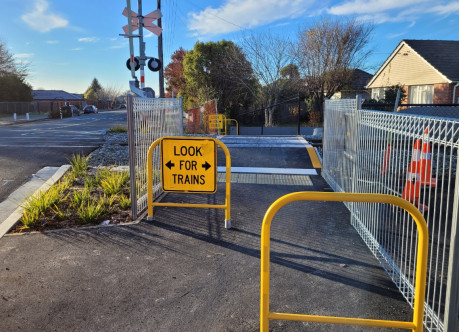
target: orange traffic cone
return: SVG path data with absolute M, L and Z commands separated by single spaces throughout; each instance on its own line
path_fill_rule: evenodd
M 407 176 L 406 182 L 404 187 L 402 196 L 405 200 L 409 201 L 414 204 L 417 204 L 419 199 L 420 193 L 420 188 L 419 175 L 416 171 L 416 168 L 417 162 L 415 162 L 411 161 Z
M 428 142 L 428 128 L 426 128 L 424 133 L 424 137 L 422 143 L 422 150 L 420 162 L 420 180 L 422 185 L 425 185 L 435 187 L 437 179 L 436 178 L 432 178 L 431 173 L 432 168 L 431 161 L 431 156 L 430 145 Z
M 428 206 L 420 204 L 419 200 L 421 188 L 420 175 L 420 171 L 421 167 L 420 163 L 421 153 L 421 142 L 418 138 L 414 144 L 412 154 L 412 159 L 408 170 L 406 182 L 403 190 L 402 197 L 406 200 L 416 205 L 421 212 L 424 212 L 428 210 Z

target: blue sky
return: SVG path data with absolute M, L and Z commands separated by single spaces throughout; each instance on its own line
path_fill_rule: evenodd
M 172 53 L 180 47 L 191 49 L 197 40 L 203 41 L 227 39 L 237 42 L 242 30 L 255 32 L 268 30 L 274 33 L 294 38 L 300 29 L 320 18 L 355 18 L 369 21 L 376 24 L 371 44 L 373 54 L 368 61 L 366 70 L 373 74 L 402 39 L 428 39 L 459 40 L 458 28 L 459 22 L 459 1 L 443 0 L 245 0 L 191 0 L 162 0 L 164 57 L 166 65 Z M 35 89 L 59 89 L 82 94 L 96 76 L 102 85 L 127 90 L 130 73 L 124 65 L 129 55 L 128 40 L 119 36 L 128 19 L 121 15 L 127 2 L 122 0 L 0 0 L 0 40 L 5 43 L 17 60 L 28 63 L 30 70 L 29 81 Z M 146 31 L 146 55 L 157 56 L 157 37 Z M 158 74 L 146 70 L 146 84 L 158 91 Z M 147 14 L 156 9 L 157 0 L 143 0 L 143 13 Z M 131 0 L 133 10 L 137 12 L 137 0 Z

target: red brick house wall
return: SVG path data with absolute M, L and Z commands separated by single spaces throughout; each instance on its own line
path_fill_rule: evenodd
M 434 104 L 451 104 L 452 101 L 454 84 L 442 83 L 444 84 L 434 84 L 434 101 L 433 99 Z

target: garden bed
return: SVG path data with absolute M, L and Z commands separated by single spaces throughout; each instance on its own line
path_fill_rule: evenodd
M 128 171 L 118 170 L 108 167 L 88 167 L 88 157 L 77 155 L 72 158 L 71 163 L 72 169 L 54 185 L 45 192 L 36 193 L 24 202 L 22 206 L 24 211 L 22 218 L 9 233 L 17 233 L 86 226 L 90 225 L 123 223 L 132 221 L 130 214 L 129 179 Z

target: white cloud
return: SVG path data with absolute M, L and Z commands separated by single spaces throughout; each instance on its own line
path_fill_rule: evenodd
M 378 13 L 394 9 L 409 7 L 417 4 L 427 2 L 431 0 L 407 0 L 403 1 L 397 0 L 383 0 L 385 1 L 377 0 L 354 0 L 335 6 L 328 9 L 329 14 L 338 15 L 369 14 Z
M 56 28 L 60 28 L 68 26 L 69 21 L 60 16 L 51 12 L 48 10 L 49 4 L 46 0 L 35 0 L 33 9 L 26 13 L 21 16 L 22 20 L 27 23 L 29 27 L 40 32 L 47 32 Z
M 387 37 L 391 39 L 394 39 L 402 36 L 406 34 L 406 33 L 404 30 L 403 32 L 397 33 L 388 34 Z
M 57 44 L 60 42 L 57 40 L 47 40 L 46 43 L 49 44 Z
M 14 56 L 19 59 L 21 59 L 30 58 L 34 56 L 34 53 L 17 53 L 19 54 L 15 54 Z
M 73 51 L 80 51 L 84 49 L 80 47 L 75 48 L 71 49 Z
M 444 5 L 439 5 L 431 8 L 429 11 L 441 15 L 459 13 L 459 2 L 451 2 L 451 3 Z
M 459 1 L 456 1 L 440 5 L 432 6 L 430 0 L 407 0 L 403 1 L 397 0 L 352 0 L 332 7 L 326 10 L 329 14 L 338 15 L 359 15 L 358 19 L 366 21 L 371 21 L 377 24 L 388 22 L 411 22 L 409 28 L 413 27 L 418 19 L 428 13 L 432 13 L 436 15 L 446 15 L 459 13 Z
M 192 31 L 194 36 L 208 36 L 231 32 L 247 28 L 251 28 L 268 24 L 281 19 L 298 17 L 306 13 L 314 2 L 314 0 L 227 0 L 221 7 L 217 8 L 208 7 L 204 10 L 198 13 L 193 12 L 189 13 L 188 24 L 188 29 Z
M 81 42 L 91 42 L 93 43 L 99 41 L 99 38 L 97 37 L 81 37 L 83 38 L 78 38 L 78 41 Z
M 119 45 L 114 45 L 110 46 L 110 49 L 118 49 L 123 48 L 128 46 L 125 44 L 117 44 Z

